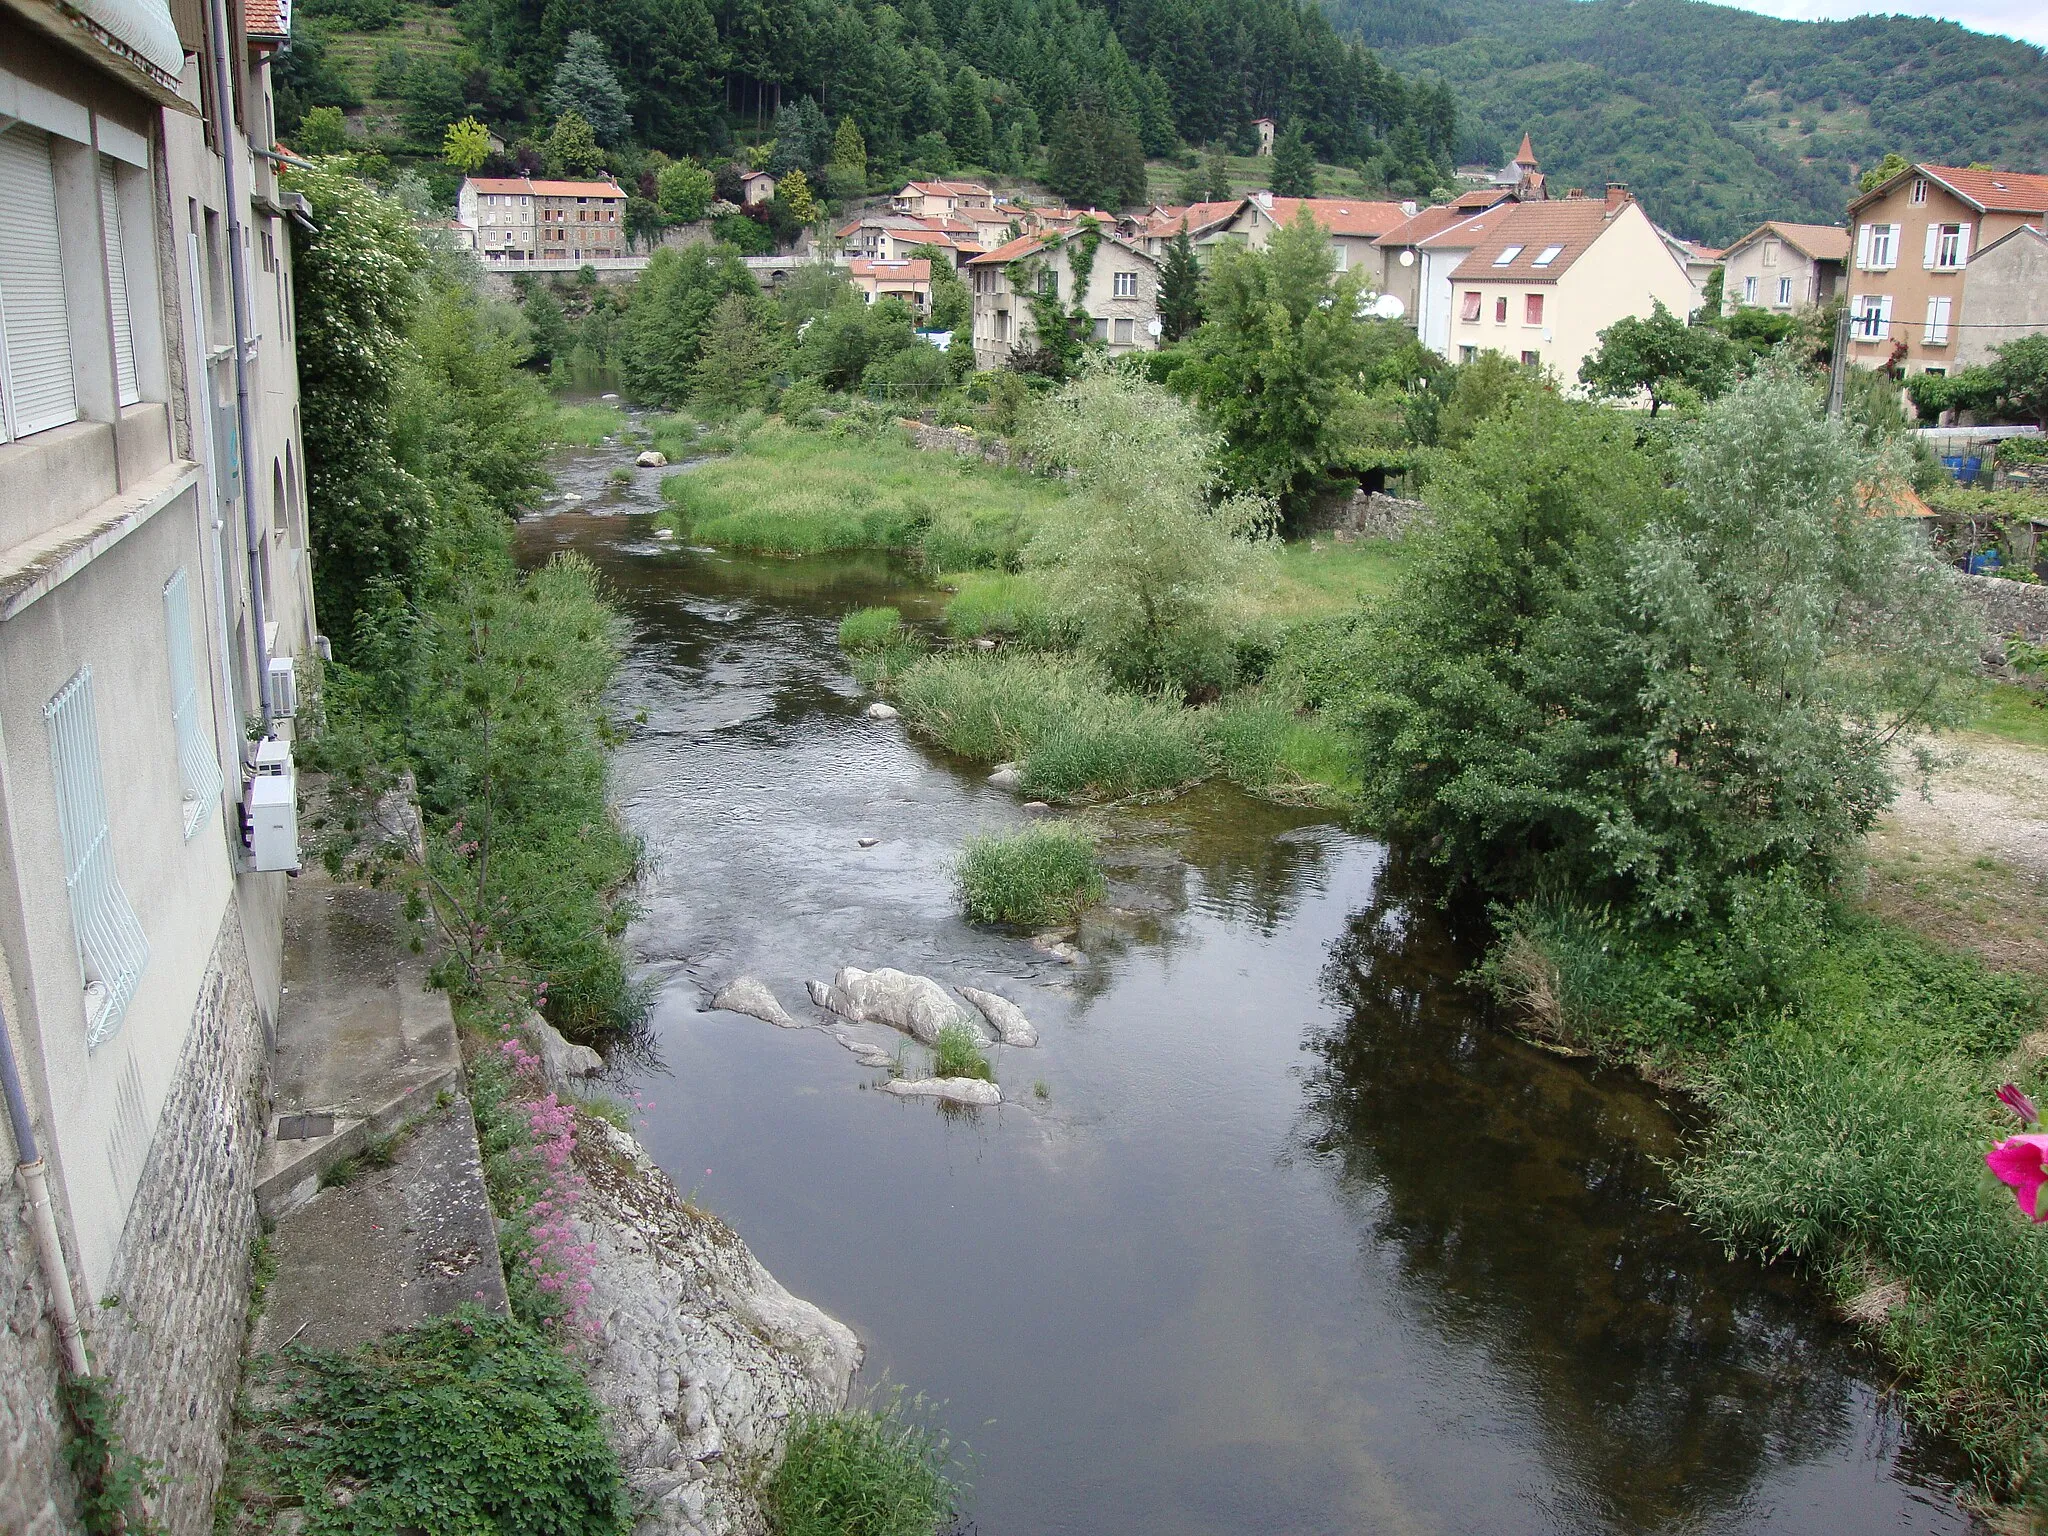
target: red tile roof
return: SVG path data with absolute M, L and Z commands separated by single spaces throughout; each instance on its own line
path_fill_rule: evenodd
M 1479 215 L 1473 225 L 1484 223 L 1484 230 L 1466 258 L 1450 275 L 1453 282 L 1478 281 L 1553 282 L 1602 236 L 1629 203 L 1610 208 L 1604 199 L 1583 198 L 1506 205 L 1496 213 Z M 1562 247 L 1546 265 L 1536 266 L 1538 257 L 1551 246 Z M 1513 260 L 1497 265 L 1499 256 L 1519 246 Z
M 1398 202 L 1333 199 L 1304 199 L 1275 197 L 1268 200 L 1253 199 L 1254 204 L 1280 225 L 1292 223 L 1301 209 L 1306 208 L 1318 226 L 1330 235 L 1377 238 L 1410 217 Z
M 930 261 L 925 259 L 885 260 L 874 258 L 856 258 L 850 265 L 849 272 L 854 277 L 870 277 L 880 281 L 929 282 L 931 274 Z
M 1449 220 L 1433 232 L 1418 235 L 1408 242 L 1435 250 L 1468 249 L 1474 246 L 1505 221 L 1520 204 L 1509 202 L 1481 212 Z M 1383 238 L 1380 244 L 1389 243 Z
M 1715 256 L 1725 256 L 1748 246 L 1768 233 L 1775 233 L 1779 238 L 1810 259 L 1846 262 L 1849 255 L 1849 233 L 1841 226 L 1805 224 L 1780 221 L 1766 221 Z M 1696 248 L 1703 255 L 1709 254 L 1702 248 Z
M 1453 203 L 1423 209 L 1374 241 L 1379 248 L 1392 249 L 1414 245 L 1472 219 L 1476 212 L 1484 211 L 1484 205 L 1478 210 Z
M 624 200 L 626 192 L 613 182 L 595 181 L 544 180 L 523 177 L 503 178 L 470 177 L 467 184 L 476 192 L 486 194 L 519 194 L 549 196 L 595 197 Z
M 244 29 L 247 37 L 266 40 L 288 38 L 290 30 L 290 0 L 244 0 Z
M 1993 171 L 1926 165 L 1917 168 L 1986 212 L 2048 213 L 2048 175 L 2019 172 Z
M 1039 234 L 1027 234 L 972 259 L 968 266 L 990 266 L 1005 265 L 1028 255 L 1034 254 L 1058 243 L 1058 236 L 1047 236 Z
M 1200 202 L 1184 206 L 1165 206 L 1157 208 L 1150 216 L 1141 222 L 1141 232 L 1149 236 L 1171 236 L 1179 230 L 1184 218 L 1191 234 L 1235 217 L 1244 206 L 1245 198 L 1232 200 Z
M 950 196 L 993 196 L 989 188 L 979 183 L 937 180 L 925 182 L 911 182 L 905 185 L 903 195 L 914 193 L 921 195 Z

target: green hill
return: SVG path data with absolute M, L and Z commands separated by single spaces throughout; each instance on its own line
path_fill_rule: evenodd
M 1872 16 L 1837 22 L 1790 22 L 1690 0 L 1323 0 L 1336 30 L 1358 37 L 1409 72 L 1442 74 L 1458 95 L 1461 159 L 1502 164 L 1528 130 L 1554 188 L 1626 180 L 1654 217 L 1678 233 L 1718 243 L 1735 237 L 1765 217 L 1838 221 L 1856 172 L 1894 149 L 1913 158 L 1960 164 L 1983 160 L 2011 169 L 2048 171 L 2048 52 L 1931 20 Z

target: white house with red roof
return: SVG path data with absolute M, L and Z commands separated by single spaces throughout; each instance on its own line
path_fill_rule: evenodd
M 966 263 L 971 291 L 976 367 L 985 371 L 1001 367 L 1013 357 L 1038 345 L 1033 295 L 1056 299 L 1067 311 L 1079 307 L 1089 318 L 1093 340 L 1112 356 L 1157 348 L 1159 341 L 1157 297 L 1158 261 L 1130 242 L 1107 232 L 1099 235 L 1092 259 L 1080 262 L 1087 281 L 1081 292 L 1076 260 L 1081 244 L 1079 234 L 1026 234 Z
M 896 212 L 923 217 L 946 217 L 968 208 L 991 209 L 996 205 L 992 190 L 980 183 L 937 180 L 909 182 L 891 201 Z
M 847 268 L 850 283 L 868 304 L 892 297 L 901 299 L 920 317 L 929 310 L 931 295 L 931 264 L 929 259 L 893 260 L 855 256 Z

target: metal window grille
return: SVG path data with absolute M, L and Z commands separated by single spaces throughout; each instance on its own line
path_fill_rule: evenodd
M 50 739 L 68 892 L 86 997 L 88 1047 L 97 1047 L 117 1031 L 148 962 L 149 948 L 138 919 L 116 876 L 100 763 L 90 667 L 86 665 L 43 707 Z
M 195 666 L 187 571 L 181 566 L 164 586 L 164 599 L 173 719 L 183 786 L 184 835 L 189 839 L 205 821 L 223 786 L 222 772 L 205 727 Z

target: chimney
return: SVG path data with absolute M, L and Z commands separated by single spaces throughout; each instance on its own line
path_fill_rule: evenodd
M 1418 211 L 1418 205 L 1413 199 L 1401 201 L 1399 205 L 1405 216 L 1413 217 Z
M 1252 199 L 1263 209 L 1270 211 L 1273 205 L 1273 193 L 1266 190 L 1252 192 Z
M 1626 185 L 1619 183 L 1607 183 L 1606 188 L 1606 207 L 1609 213 L 1615 212 L 1632 199 Z

